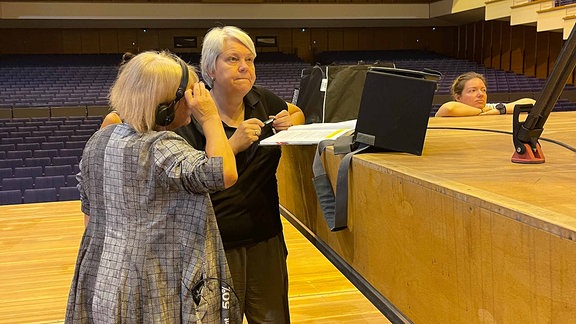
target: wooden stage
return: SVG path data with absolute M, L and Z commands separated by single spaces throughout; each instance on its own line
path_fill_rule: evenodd
M 436 323 L 575 323 L 576 313 L 576 153 L 542 139 L 549 138 L 576 147 L 576 112 L 556 112 L 549 115 L 540 141 L 546 162 L 542 164 L 518 164 L 510 162 L 514 149 L 511 134 L 457 129 L 437 129 L 444 127 L 490 129 L 512 132 L 512 115 L 450 118 L 431 118 L 422 156 L 391 152 L 359 154 L 353 158 L 349 180 L 349 207 L 348 228 L 337 232 L 330 232 L 320 211 L 312 183 L 312 164 L 315 146 L 285 146 L 279 171 L 281 204 L 287 217 L 371 299 L 378 308 L 395 322 Z M 328 174 L 334 184 L 340 156 L 335 156 L 330 148 L 323 157 Z
M 67 299 L 77 253 L 84 227 L 79 201 L 59 202 L 0 206 L 0 323 L 12 324 L 23 323 L 63 323 Z M 390 323 L 342 274 L 289 223 L 284 220 L 284 231 L 289 254 L 288 259 L 289 283 L 290 287 L 289 298 L 292 323 L 346 323 L 385 324 Z

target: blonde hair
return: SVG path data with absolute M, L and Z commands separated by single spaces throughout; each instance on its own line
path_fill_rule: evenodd
M 182 69 L 178 57 L 166 51 L 159 52 L 148 51 L 136 55 L 125 64 L 120 71 L 110 91 L 109 99 L 111 108 L 116 111 L 124 122 L 131 125 L 137 132 L 144 133 L 153 130 L 156 125 L 156 112 L 158 105 L 162 103 L 171 102 L 174 98 L 182 77 Z M 198 81 L 198 77 L 193 67 L 186 64 L 189 72 L 187 88 L 192 84 Z
M 223 27 L 216 27 L 211 29 L 205 36 L 203 42 L 200 63 L 203 80 L 209 87 L 213 87 L 213 81 L 210 75 L 211 72 L 215 70 L 217 57 L 221 54 L 224 47 L 224 41 L 227 39 L 233 39 L 238 41 L 248 48 L 252 54 L 256 57 L 256 52 L 254 44 L 249 35 L 238 27 L 230 26 L 225 26 Z

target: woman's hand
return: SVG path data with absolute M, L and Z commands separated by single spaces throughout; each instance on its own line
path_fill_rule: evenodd
M 293 125 L 292 122 L 289 112 L 286 110 L 282 110 L 275 116 L 269 116 L 270 118 L 274 118 L 273 124 L 272 124 L 274 129 L 278 132 L 279 131 L 285 130 Z
M 193 84 L 193 90 L 189 89 L 185 92 L 185 97 L 187 105 L 191 108 L 193 116 L 199 124 L 203 126 L 206 120 L 216 118 L 220 120 L 217 108 L 213 100 L 209 91 L 205 87 L 204 82 L 199 82 Z
M 234 133 L 229 140 L 232 148 L 235 154 L 236 154 L 245 150 L 251 145 L 258 140 L 261 133 L 261 129 L 265 126 L 263 122 L 256 118 L 252 118 L 242 122 L 238 127 Z

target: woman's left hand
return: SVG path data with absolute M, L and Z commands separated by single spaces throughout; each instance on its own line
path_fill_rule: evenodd
M 279 131 L 285 130 L 292 126 L 292 121 L 290 115 L 287 110 L 283 110 L 278 113 L 278 114 L 274 116 L 270 116 L 270 118 L 274 118 L 273 124 L 272 124 L 274 129 L 278 132 Z

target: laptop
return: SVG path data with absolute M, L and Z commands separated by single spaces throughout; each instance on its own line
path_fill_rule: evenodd
M 354 142 L 368 145 L 380 150 L 410 153 L 421 156 L 423 148 L 429 118 L 431 113 L 433 97 L 437 87 L 437 82 L 441 77 L 440 73 L 432 70 L 420 71 L 381 67 L 370 68 L 367 73 L 360 104 L 354 138 Z

